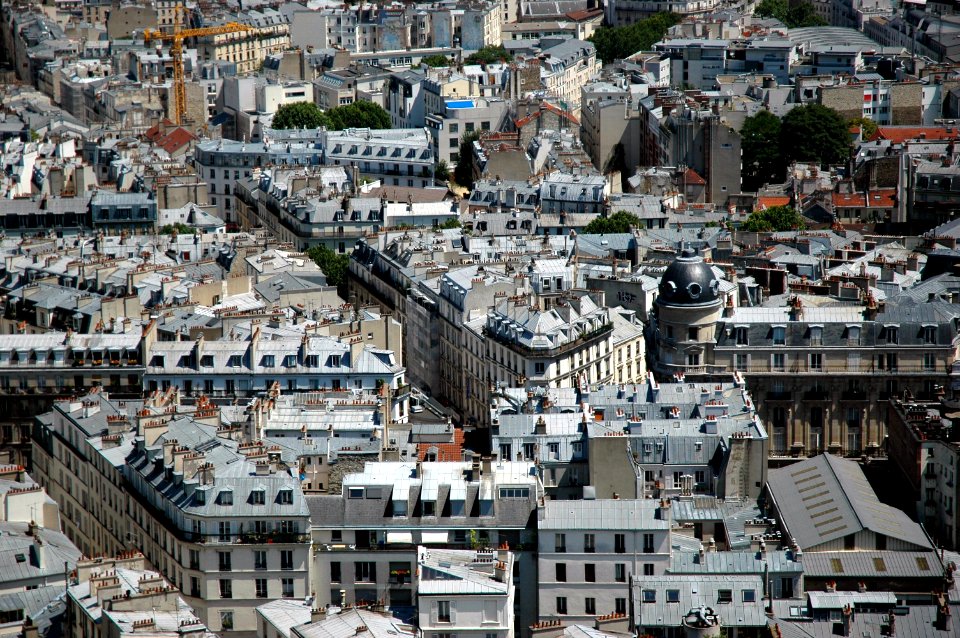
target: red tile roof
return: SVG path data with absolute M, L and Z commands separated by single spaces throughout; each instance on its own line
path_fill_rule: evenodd
M 871 138 L 871 142 L 878 139 L 884 140 L 888 140 L 894 143 L 903 143 L 910 140 L 917 140 L 921 139 L 934 140 L 943 140 L 956 139 L 960 138 L 960 130 L 956 127 L 926 127 L 904 126 L 880 126 Z
M 891 208 L 896 205 L 896 189 L 879 189 L 869 191 L 869 205 L 864 192 L 846 193 L 832 193 L 832 200 L 834 208 L 843 208 L 847 207 L 858 208 Z
M 168 153 L 172 154 L 179 150 L 198 138 L 187 130 L 181 127 L 178 127 L 168 132 L 165 136 L 153 141 L 155 144 L 160 147 Z
M 421 443 L 417 445 L 417 451 L 418 459 L 424 459 L 431 448 L 437 448 L 436 461 L 462 461 L 464 434 L 462 429 L 458 428 L 454 428 L 453 433 L 453 443 Z
M 575 21 L 585 21 L 594 18 L 603 14 L 603 11 L 599 9 L 584 9 L 569 12 L 565 14 L 566 17 Z
M 788 196 L 762 196 L 758 198 L 757 210 L 764 210 L 776 206 L 789 206 L 791 202 L 791 198 Z
M 705 185 L 706 181 L 694 170 L 688 167 L 684 174 L 684 184 L 689 185 Z

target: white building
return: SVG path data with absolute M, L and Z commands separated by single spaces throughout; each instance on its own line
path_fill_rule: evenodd
M 385 185 L 403 186 L 425 188 L 434 184 L 433 177 L 435 158 L 431 136 L 426 128 L 418 129 L 385 129 L 381 130 L 361 129 L 347 129 L 340 131 L 323 131 L 320 137 L 324 151 L 324 163 L 328 165 L 356 167 L 363 176 L 380 181 Z
M 671 544 L 670 539 L 671 518 L 669 504 L 653 500 L 604 499 L 600 500 L 548 501 L 538 510 L 539 528 L 539 613 L 541 619 L 576 622 L 591 620 L 598 615 L 628 613 L 630 576 L 640 579 L 645 576 L 662 575 L 670 565 Z
M 513 555 L 507 548 L 495 551 L 445 550 L 418 547 L 418 567 L 417 600 L 419 627 L 424 638 L 444 638 L 451 633 L 469 638 L 514 638 L 514 610 Z

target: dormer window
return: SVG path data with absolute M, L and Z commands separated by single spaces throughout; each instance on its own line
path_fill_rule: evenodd
M 252 505 L 265 505 L 265 493 L 263 489 L 252 490 L 250 496 L 250 501 Z
M 221 490 L 218 496 L 218 504 L 224 506 L 233 506 L 233 494 L 232 490 Z
M 293 504 L 293 492 L 290 488 L 287 488 L 279 490 L 278 495 L 277 502 L 282 505 L 289 505 Z

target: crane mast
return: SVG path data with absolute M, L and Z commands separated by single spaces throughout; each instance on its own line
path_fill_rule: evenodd
M 186 99 L 185 76 L 183 61 L 183 41 L 189 38 L 212 36 L 249 31 L 254 29 L 242 23 L 230 22 L 220 25 L 208 27 L 182 29 L 180 17 L 182 6 L 178 5 L 176 9 L 173 32 L 165 33 L 158 30 L 145 29 L 143 34 L 145 44 L 152 42 L 169 42 L 173 68 L 174 120 L 177 125 L 182 125 L 186 110 Z

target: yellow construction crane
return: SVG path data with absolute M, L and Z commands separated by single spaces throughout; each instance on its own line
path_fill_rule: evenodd
M 161 42 L 169 42 L 173 66 L 174 108 L 174 120 L 177 125 L 182 125 L 184 116 L 186 112 L 186 99 L 185 78 L 183 62 L 183 40 L 190 38 L 219 35 L 253 30 L 253 27 L 240 23 L 232 22 L 210 27 L 182 29 L 180 21 L 180 13 L 182 6 L 178 5 L 176 9 L 176 15 L 173 32 L 169 33 L 148 29 L 144 30 L 144 40 L 146 45 L 152 41 Z

